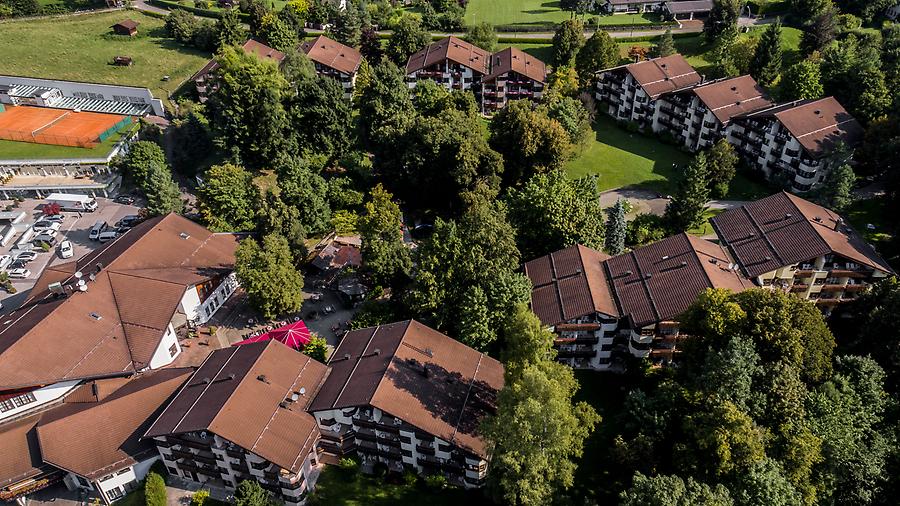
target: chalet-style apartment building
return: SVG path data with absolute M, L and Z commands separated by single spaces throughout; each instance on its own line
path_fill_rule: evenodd
M 123 495 L 145 476 L 152 454 L 134 435 L 174 391 L 190 371 L 170 368 L 182 352 L 174 330 L 190 322 L 205 323 L 237 288 L 232 270 L 237 239 L 231 234 L 215 234 L 180 216 L 174 214 L 148 220 L 123 235 L 78 260 L 47 267 L 20 308 L 6 315 L 0 329 L 0 441 L 5 455 L 0 461 L 0 499 L 13 500 L 62 480 L 71 488 L 90 490 L 107 504 Z
M 342 44 L 327 37 L 320 35 L 311 41 L 303 42 L 300 48 L 313 62 L 317 75 L 334 79 L 340 83 L 344 90 L 344 97 L 349 100 L 352 96 L 358 71 L 363 58 L 360 52 L 354 48 Z
M 862 127 L 832 96 L 818 100 L 799 101 L 778 105 L 773 105 L 736 118 L 732 127 L 728 132 L 728 139 L 745 161 L 770 177 L 776 174 L 792 174 L 791 189 L 796 192 L 804 192 L 824 182 L 828 172 L 828 156 L 835 145 L 839 142 L 851 147 L 861 142 L 864 132 Z
M 421 474 L 442 474 L 451 484 L 468 488 L 482 486 L 486 473 L 488 457 L 484 441 L 478 432 L 481 419 L 496 411 L 496 395 L 503 386 L 503 367 L 498 361 L 416 321 L 406 321 L 349 332 L 328 361 L 331 372 L 310 407 L 322 434 L 321 448 L 330 456 L 360 455 L 365 466 L 381 463 L 393 471 L 413 470 Z
M 890 275 L 894 272 L 861 237 L 835 213 L 791 194 L 782 192 L 720 214 L 711 220 L 719 239 L 717 243 L 683 234 L 677 235 L 614 257 L 579 245 L 573 246 L 527 262 L 524 271 L 533 284 L 531 308 L 544 324 L 557 334 L 558 359 L 574 367 L 604 370 L 613 366 L 616 353 L 649 358 L 656 364 L 670 363 L 678 353 L 678 318 L 706 288 L 721 288 L 738 291 L 760 286 L 784 290 L 815 302 L 826 313 L 843 301 L 851 300 L 870 283 Z
M 486 114 L 501 109 L 511 100 L 523 98 L 540 99 L 547 84 L 546 64 L 516 48 L 508 48 L 492 54 L 453 35 L 433 43 L 410 56 L 406 66 L 408 88 L 413 89 L 421 79 L 431 80 L 451 90 L 471 90 Z
M 143 437 L 154 442 L 169 473 L 197 483 L 233 491 L 240 480 L 255 480 L 286 504 L 304 504 L 324 464 L 334 464 L 343 456 L 359 455 L 366 470 L 380 463 L 395 473 L 410 470 L 424 474 L 443 474 L 451 484 L 475 488 L 484 482 L 488 457 L 478 428 L 483 417 L 495 411 L 496 392 L 503 386 L 503 368 L 497 361 L 413 320 L 349 332 L 325 366 L 275 340 L 216 350 L 186 382 Z
M 830 172 L 829 152 L 840 142 L 851 148 L 861 141 L 863 130 L 859 123 L 832 97 L 814 101 L 801 101 L 775 105 L 750 75 L 705 82 L 680 54 L 677 54 L 598 71 L 595 98 L 605 104 L 604 110 L 618 121 L 634 123 L 641 130 L 667 136 L 677 144 L 692 152 L 705 149 L 723 137 L 733 144 L 746 163 L 770 177 L 777 174 L 790 180 L 790 191 L 805 192 L 821 184 Z
M 285 504 L 302 504 L 312 487 L 318 473 L 316 448 L 320 431 L 306 408 L 328 373 L 326 366 L 276 341 L 272 340 L 213 351 L 185 384 L 145 434 L 144 439 L 152 439 L 169 473 L 197 483 L 233 490 L 242 480 L 254 480 Z

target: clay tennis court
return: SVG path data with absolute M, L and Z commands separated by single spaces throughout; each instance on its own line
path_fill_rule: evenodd
M 67 110 L 28 106 L 5 106 L 5 111 L 0 112 L 0 139 L 37 143 L 91 148 L 124 126 L 131 123 L 131 118 L 127 116 L 89 112 L 78 112 Z

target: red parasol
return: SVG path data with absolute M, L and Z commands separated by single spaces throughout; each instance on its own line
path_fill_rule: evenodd
M 301 350 L 311 341 L 311 334 L 304 322 L 301 320 L 259 335 L 234 344 L 234 346 L 258 342 L 270 339 L 278 340 L 284 344 L 297 350 Z

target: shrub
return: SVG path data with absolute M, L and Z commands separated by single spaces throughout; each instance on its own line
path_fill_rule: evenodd
M 356 473 L 359 468 L 359 462 L 353 458 L 345 457 L 346 458 L 341 458 L 338 465 L 341 470 L 351 473 Z
M 167 506 L 167 495 L 165 483 L 161 475 L 151 471 L 147 476 L 144 485 L 144 492 L 147 506 Z
M 438 489 L 443 489 L 447 487 L 447 482 L 446 478 L 442 475 L 430 475 L 425 478 L 425 482 L 429 488 Z
M 201 489 L 192 495 L 190 505 L 193 506 L 203 506 L 206 501 L 209 497 L 209 491 L 205 489 Z

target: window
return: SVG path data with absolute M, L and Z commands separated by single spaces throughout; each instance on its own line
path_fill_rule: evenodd
M 174 358 L 177 353 L 177 343 L 173 343 L 171 347 L 168 349 L 170 356 Z
M 91 486 L 90 482 L 86 479 L 80 476 L 75 476 L 75 477 L 77 484 L 83 487 L 90 488 Z
M 120 487 L 116 487 L 106 492 L 106 495 L 111 502 L 122 497 L 125 495 L 123 489 Z
M 117 477 L 119 475 L 122 475 L 128 473 L 131 469 L 130 467 L 128 468 L 123 469 L 116 473 Z
M 1 401 L 0 402 L 0 412 L 4 412 L 12 410 L 16 408 L 24 406 L 31 403 L 36 402 L 36 398 L 33 393 L 29 392 Z
M 178 473 L 177 469 L 173 467 L 167 466 L 167 469 L 169 473 L 177 476 L 178 474 Z

